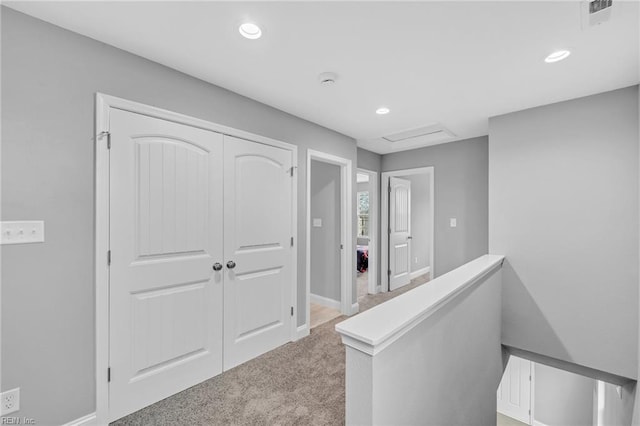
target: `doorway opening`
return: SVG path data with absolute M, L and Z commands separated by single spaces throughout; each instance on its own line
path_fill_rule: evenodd
M 381 185 L 382 227 L 386 232 L 381 232 L 381 291 L 391 291 L 410 283 L 425 282 L 435 277 L 434 258 L 434 167 L 419 168 L 386 172 L 382 173 Z
M 379 193 L 378 172 L 358 168 L 356 176 L 357 192 L 356 204 L 357 216 L 357 233 L 356 252 L 357 296 L 359 301 L 368 294 L 374 294 L 379 291 L 378 276 L 378 218 L 379 206 L 378 201 Z
M 358 304 L 353 302 L 353 260 L 352 249 L 353 245 L 352 230 L 352 184 L 353 174 L 350 160 L 309 149 L 307 157 L 307 239 L 306 262 L 307 325 L 309 329 L 324 323 L 341 315 L 350 315 L 358 311 Z
M 497 390 L 497 426 L 519 426 L 570 425 L 602 425 L 619 424 L 619 420 L 613 420 L 621 411 L 622 395 L 620 386 L 547 365 L 510 355 L 499 386 Z

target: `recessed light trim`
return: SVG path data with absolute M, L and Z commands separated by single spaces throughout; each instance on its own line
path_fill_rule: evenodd
M 386 107 L 381 107 L 376 110 L 376 114 L 380 115 L 384 115 L 389 113 L 390 111 L 390 109 Z
M 572 53 L 568 50 L 559 50 L 552 53 L 545 58 L 545 62 L 548 63 L 554 63 L 562 60 L 567 58 Z
M 257 24 L 249 22 L 245 22 L 239 26 L 239 31 L 242 36 L 248 39 L 259 39 L 262 35 L 262 30 Z

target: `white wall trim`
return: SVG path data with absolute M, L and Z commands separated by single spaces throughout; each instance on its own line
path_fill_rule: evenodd
M 79 418 L 65 424 L 62 426 L 90 426 L 98 424 L 96 423 L 97 417 L 95 412 L 91 413 Z
M 428 266 L 417 270 L 410 273 L 410 278 L 411 280 L 416 278 L 420 276 L 430 272 L 430 266 Z
M 353 263 L 355 247 L 353 236 L 353 183 L 355 179 L 351 160 L 326 153 L 309 149 L 307 155 L 306 204 L 306 325 L 310 326 L 310 284 L 311 276 L 310 272 L 311 224 L 311 214 L 310 210 L 311 204 L 311 161 L 313 160 L 336 165 L 340 167 L 341 185 L 341 241 L 344 247 L 341 254 L 341 313 L 345 315 L 351 315 L 351 309 L 352 291 L 354 282 L 353 278 L 355 267 Z
M 109 272 L 106 255 L 109 248 L 109 154 L 106 134 L 109 130 L 110 109 L 118 109 L 182 124 L 284 149 L 291 152 L 293 171 L 298 169 L 298 147 L 292 144 L 174 112 L 96 92 L 96 107 L 95 111 L 96 135 L 94 139 L 96 156 L 95 181 L 95 251 L 96 355 L 96 424 L 106 424 L 110 422 L 108 400 L 109 388 L 107 380 L 107 373 L 109 354 Z M 296 179 L 292 179 L 292 225 L 291 234 L 294 239 L 294 247 L 292 251 L 292 283 L 291 306 L 297 307 L 297 251 L 298 234 L 297 230 L 298 200 L 298 176 L 295 172 Z M 295 315 L 291 317 L 290 340 L 298 339 L 297 319 Z
M 536 394 L 535 390 L 536 368 L 536 363 L 530 360 L 530 373 L 531 377 L 530 384 L 530 403 L 529 405 L 530 409 L 529 422 L 532 426 L 538 423 L 538 426 L 547 426 L 544 424 L 536 421 L 535 418 L 536 411 L 535 408 L 535 398 Z
M 95 198 L 95 264 L 96 345 L 96 424 L 109 424 L 108 390 L 107 373 L 109 354 L 109 269 L 107 263 L 106 254 L 109 249 L 109 228 L 110 224 L 109 211 L 109 153 L 107 149 L 107 138 L 101 135 L 109 131 L 109 100 L 100 94 L 96 94 L 96 120 L 95 153 L 96 157 Z
M 340 301 L 321 296 L 311 293 L 310 295 L 310 299 L 311 303 L 312 303 L 320 305 L 334 309 L 339 310 L 341 309 L 341 305 Z
M 307 324 L 304 324 L 304 325 L 297 327 L 296 335 L 296 339 L 294 340 L 298 340 L 307 336 L 310 334 L 310 330 Z
M 358 313 L 359 313 L 359 304 L 358 302 L 351 304 L 351 308 L 350 315 L 354 315 Z
M 435 198 L 434 189 L 435 171 L 433 166 L 383 172 L 380 185 L 381 201 L 381 233 L 381 275 L 380 280 L 382 293 L 389 290 L 389 278 L 387 272 L 389 268 L 388 262 L 389 260 L 389 236 L 387 231 L 389 227 L 389 215 L 388 206 L 389 200 L 388 187 L 390 177 L 401 177 L 410 175 L 423 174 L 429 175 L 430 179 L 430 198 L 431 222 L 429 227 L 430 231 L 430 264 L 431 279 L 436 278 L 436 273 L 434 260 L 435 246 L 435 206 L 434 202 Z
M 370 220 L 369 238 L 368 291 L 371 295 L 379 292 L 378 266 L 379 264 L 378 254 L 379 240 L 379 228 L 378 224 L 379 220 L 379 201 L 380 189 L 378 172 L 361 168 L 357 168 L 357 172 L 369 174 L 369 184 L 370 192 L 369 196 L 370 210 L 369 216 Z M 356 215 L 357 213 L 357 204 L 356 206 Z

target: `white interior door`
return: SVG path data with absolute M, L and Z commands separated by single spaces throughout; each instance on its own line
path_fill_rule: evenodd
M 394 290 L 410 283 L 410 237 L 411 213 L 410 209 L 411 201 L 411 181 L 394 177 L 390 177 L 389 210 L 389 267 L 390 273 L 389 278 L 390 290 Z
M 531 362 L 511 355 L 507 366 L 497 392 L 497 411 L 505 415 L 518 420 L 527 424 L 531 424 L 531 416 L 530 412 L 531 404 Z
M 111 371 L 109 390 L 109 420 L 117 419 L 214 376 L 222 371 L 222 271 L 216 272 L 211 267 L 217 262 L 222 262 L 222 198 L 219 190 L 222 186 L 222 135 L 176 123 L 112 108 L 110 118 L 111 143 L 110 160 L 110 329 L 109 360 Z
M 224 239 L 225 267 L 224 296 L 224 369 L 226 370 L 290 341 L 292 314 L 292 197 L 293 179 L 291 175 L 292 155 L 290 151 L 225 135 L 224 204 Z M 226 262 L 235 262 L 234 267 Z

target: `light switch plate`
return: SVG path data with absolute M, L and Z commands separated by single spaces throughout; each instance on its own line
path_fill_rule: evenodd
M 455 218 L 450 218 L 450 227 L 455 228 L 453 227 L 457 227 L 457 219 Z
M 0 223 L 0 230 L 1 238 L 0 242 L 2 245 L 13 244 L 20 244 L 44 242 L 44 221 L 4 221 Z
M 322 227 L 322 219 L 320 218 L 314 218 L 313 221 L 313 227 Z

